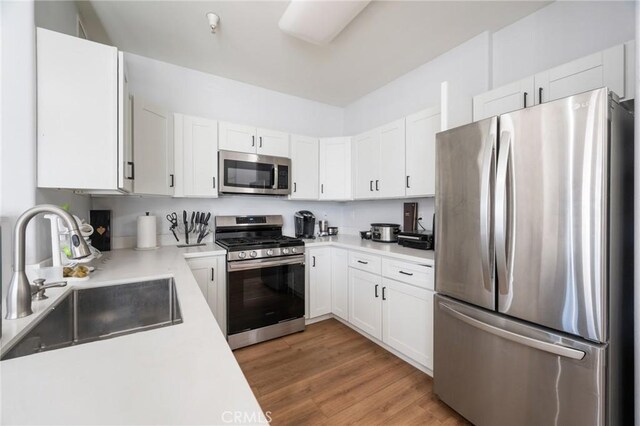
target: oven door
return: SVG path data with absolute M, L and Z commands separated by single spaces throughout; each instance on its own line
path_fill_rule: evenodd
M 227 151 L 219 151 L 220 191 L 224 193 L 258 194 L 267 195 L 288 195 L 290 191 L 289 185 L 291 162 L 288 158 L 277 157 Z
M 304 317 L 305 311 L 305 270 L 304 255 L 290 257 L 235 261 L 228 262 L 227 293 L 227 334 L 231 335 L 280 323 L 293 319 Z

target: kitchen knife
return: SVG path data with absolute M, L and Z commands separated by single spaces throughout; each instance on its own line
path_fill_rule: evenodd
M 192 212 L 190 223 L 191 224 L 189 230 L 189 232 L 192 232 L 194 228 L 194 226 L 195 212 Z
M 194 233 L 199 233 L 200 227 L 200 212 L 196 212 L 195 218 L 195 222 Z
M 189 228 L 189 227 L 187 219 L 187 214 L 186 210 L 183 210 L 183 221 L 185 229 L 185 241 L 187 245 L 189 242 L 188 234 Z

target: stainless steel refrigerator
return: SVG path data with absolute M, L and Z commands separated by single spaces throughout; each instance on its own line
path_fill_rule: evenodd
M 438 133 L 436 145 L 437 170 L 436 187 L 436 278 L 434 356 L 434 392 L 443 401 L 476 425 L 633 425 L 633 117 L 605 87 Z

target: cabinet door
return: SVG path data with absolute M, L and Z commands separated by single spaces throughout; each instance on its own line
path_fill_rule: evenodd
M 172 195 L 175 178 L 173 174 L 173 142 L 169 135 L 169 115 L 166 109 L 148 102 L 140 97 L 134 97 L 133 102 L 133 124 L 134 138 L 133 145 L 135 170 L 134 190 L 136 194 L 159 195 Z
M 218 163 L 217 158 L 218 142 L 217 121 L 189 116 L 185 116 L 183 124 L 183 165 L 182 176 L 185 196 L 200 197 L 218 197 L 217 185 Z
M 331 288 L 332 306 L 331 310 L 333 314 L 345 320 L 349 320 L 348 311 L 348 278 L 349 274 L 348 261 L 348 250 L 337 248 L 331 248 Z
M 385 278 L 383 282 L 382 294 L 383 326 L 383 342 L 432 370 L 433 352 L 433 292 Z
M 379 154 L 379 172 L 374 186 L 380 198 L 388 198 L 401 197 L 405 196 L 405 119 L 403 118 L 383 126 L 379 130 L 379 143 L 380 147 Z
M 292 180 L 291 199 L 317 200 L 319 193 L 319 142 L 317 138 L 312 138 L 304 136 L 292 135 L 291 140 Z
M 118 53 L 118 189 L 128 192 L 133 192 L 133 146 L 132 142 L 131 103 L 129 92 L 127 77 L 125 72 L 123 51 Z
M 331 247 L 322 247 L 309 250 L 308 254 L 310 267 L 309 281 L 310 301 L 310 309 L 309 316 L 312 318 L 331 313 Z
M 351 198 L 351 187 L 352 183 L 351 170 L 351 140 L 347 137 L 337 137 L 335 138 L 324 138 L 320 140 L 320 190 L 319 199 L 324 200 L 347 200 Z
M 407 196 L 431 196 L 435 195 L 435 135 L 440 131 L 441 121 L 441 117 L 440 108 L 436 107 L 413 114 L 406 118 L 406 172 L 405 183 Z
M 224 295 L 225 295 L 225 275 L 226 260 L 224 256 L 214 256 L 205 258 L 189 259 L 188 263 L 194 277 L 209 307 L 217 321 L 223 333 L 226 333 L 226 315 Z
M 528 77 L 526 78 L 506 85 L 473 97 L 473 120 L 476 121 L 501 114 L 534 105 L 534 77 Z
M 349 268 L 349 322 L 375 338 L 382 339 L 382 321 L 381 276 L 351 268 Z
M 625 97 L 625 58 L 624 45 L 619 45 L 579 59 L 535 75 L 536 99 L 536 104 L 550 101 L 607 86 L 611 90 L 621 97 Z
M 290 158 L 290 139 L 288 133 L 272 130 L 257 128 L 257 154 Z
M 257 153 L 256 140 L 256 127 L 224 122 L 219 122 L 219 149 L 224 150 L 252 153 Z
M 118 174 L 118 53 L 117 48 L 39 28 L 37 28 L 37 181 L 39 187 L 79 189 L 117 190 L 119 185 Z M 73 168 L 63 167 L 72 160 Z
M 353 186 L 355 199 L 369 199 L 378 197 L 379 192 L 380 150 L 380 133 L 378 128 L 353 137 L 354 167 L 354 181 Z M 378 189 L 376 191 L 376 184 Z

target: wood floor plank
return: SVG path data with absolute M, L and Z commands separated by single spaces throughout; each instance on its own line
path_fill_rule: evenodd
M 432 379 L 426 375 L 337 320 L 330 319 L 308 326 L 306 331 L 237 350 L 234 353 L 263 410 L 270 413 L 273 425 L 334 425 L 351 424 L 420 425 L 449 426 L 470 424 L 442 402 L 432 393 Z

